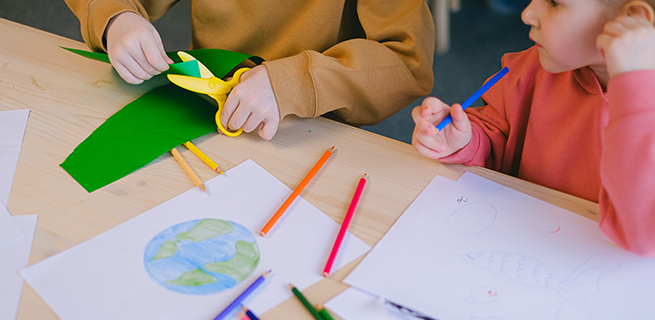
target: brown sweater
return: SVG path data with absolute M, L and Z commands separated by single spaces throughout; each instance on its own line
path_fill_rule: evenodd
M 280 111 L 280 118 L 292 113 L 300 117 L 314 117 L 325 114 L 353 125 L 373 125 L 394 114 L 416 99 L 429 94 L 435 81 L 432 69 L 434 49 L 434 27 L 430 12 L 425 0 L 289 0 L 282 1 L 265 0 L 192 0 L 193 48 L 219 48 L 263 57 Z M 80 21 L 83 38 L 93 51 L 105 51 L 102 39 L 108 21 L 120 12 L 132 11 L 152 21 L 161 17 L 177 1 L 169 0 L 65 0 Z

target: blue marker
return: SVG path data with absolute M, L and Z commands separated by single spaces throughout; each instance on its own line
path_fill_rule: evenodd
M 474 102 L 478 99 L 495 84 L 504 76 L 508 73 L 509 69 L 505 67 L 502 69 L 488 81 L 470 97 L 463 103 L 461 104 L 463 111 L 467 108 Z M 436 127 L 440 131 L 452 122 L 452 117 L 449 115 L 441 121 Z

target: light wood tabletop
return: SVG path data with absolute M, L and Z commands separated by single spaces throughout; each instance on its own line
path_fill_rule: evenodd
M 34 264 L 86 241 L 195 186 L 169 153 L 122 179 L 92 193 L 87 192 L 59 166 L 77 145 L 114 113 L 133 100 L 164 82 L 150 81 L 138 86 L 127 84 L 113 70 L 111 65 L 83 58 L 64 50 L 60 46 L 87 50 L 85 44 L 9 21 L 0 19 L 0 110 L 31 109 L 30 114 L 8 204 L 9 211 L 14 215 L 38 214 L 39 218 L 29 263 Z M 436 174 L 456 180 L 467 170 L 540 199 L 595 220 L 598 212 L 597 204 L 482 168 L 440 164 L 421 155 L 410 145 L 324 118 L 304 119 L 289 116 L 282 121 L 275 137 L 270 141 L 263 140 L 255 133 L 232 138 L 214 132 L 193 141 L 225 171 L 250 158 L 292 189 L 298 184 L 320 156 L 332 146 L 337 146 L 334 154 L 303 192 L 301 196 L 340 224 L 343 219 L 359 178 L 368 173 L 368 183 L 349 230 L 370 245 L 375 245 Z M 306 296 L 313 302 L 322 304 L 348 287 L 340 281 L 364 258 L 360 258 L 305 290 Z M 57 319 L 56 315 L 31 287 L 25 283 L 17 319 Z M 312 319 L 299 302 L 292 298 L 262 315 L 262 319 Z M 204 182 L 217 174 L 184 147 L 179 149 Z

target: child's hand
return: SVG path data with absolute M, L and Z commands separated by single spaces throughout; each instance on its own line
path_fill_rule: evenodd
M 417 150 L 424 155 L 436 159 L 450 155 L 462 148 L 470 141 L 472 134 L 470 121 L 462 109 L 460 104 L 454 104 L 452 108 L 447 105 L 438 99 L 433 97 L 427 97 L 420 106 L 415 107 L 412 111 L 412 117 L 416 125 L 413 134 L 412 143 Z M 450 113 L 453 119 L 452 123 L 447 126 L 441 131 L 437 132 L 436 125 Z
M 241 82 L 234 87 L 228 96 L 221 115 L 221 119 L 223 126 L 232 130 L 237 130 L 242 127 L 245 132 L 251 132 L 257 129 L 260 136 L 267 140 L 272 139 L 276 132 L 280 121 L 279 110 L 266 67 L 260 65 L 244 73 L 241 77 Z
M 608 75 L 610 79 L 619 74 L 631 71 L 649 69 L 655 69 L 655 29 L 652 23 L 648 21 L 644 15 L 637 13 L 631 13 L 628 8 L 628 11 L 621 14 L 616 18 L 605 25 L 604 31 L 597 39 L 597 47 L 603 54 L 605 59 Z
M 109 23 L 106 30 L 106 44 L 110 61 L 118 73 L 126 82 L 134 84 L 139 84 L 164 71 L 168 70 L 168 64 L 174 63 L 166 54 L 160 37 L 157 31 L 151 23 L 142 17 L 132 12 L 124 12 L 112 18 Z

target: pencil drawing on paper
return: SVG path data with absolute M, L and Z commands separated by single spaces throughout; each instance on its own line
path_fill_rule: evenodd
M 497 215 L 497 210 L 492 204 L 485 202 L 471 202 L 456 210 L 453 213 L 449 215 L 447 223 L 450 230 L 458 232 L 474 233 L 478 234 L 486 230 L 493 225 Z M 461 203 L 459 199 L 457 203 Z
M 163 287 L 177 292 L 200 295 L 216 293 L 232 287 L 246 279 L 257 267 L 260 257 L 259 249 L 254 236 L 244 227 L 234 222 L 217 219 L 198 219 L 177 224 L 159 233 L 147 244 L 144 254 L 144 266 L 150 277 Z
M 555 290 L 560 298 L 561 303 L 557 312 L 557 319 L 593 319 L 585 306 L 585 301 L 588 296 L 598 293 L 599 289 L 598 284 L 599 279 L 603 274 L 620 268 L 617 260 L 605 254 L 597 254 L 593 255 L 583 262 L 568 275 L 565 279 L 561 279 L 557 273 L 547 265 L 539 261 L 521 254 L 506 252 L 488 252 L 476 252 L 460 255 L 463 259 L 495 274 L 527 286 L 540 289 Z
M 469 291 L 469 296 L 462 299 L 466 302 L 473 305 L 478 304 L 482 304 L 489 303 L 493 301 L 497 298 L 497 291 L 490 287 L 486 286 L 479 286 L 481 287 L 476 287 Z

